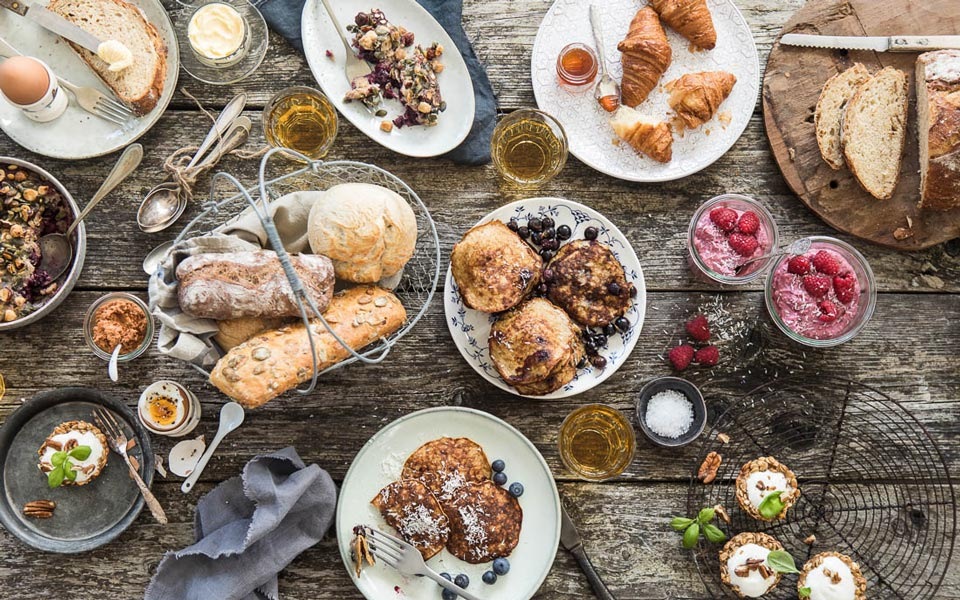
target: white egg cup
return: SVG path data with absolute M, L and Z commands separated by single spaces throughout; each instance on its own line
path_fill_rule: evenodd
M 193 431 L 199 422 L 201 415 L 201 404 L 195 395 L 184 387 L 175 382 L 167 380 L 160 380 L 153 383 L 144 390 L 139 399 L 137 412 L 140 421 L 149 431 L 158 435 L 173 437 L 181 437 Z M 166 426 L 159 426 L 150 419 L 148 405 L 151 398 L 162 395 L 170 398 L 176 403 L 177 417 L 173 424 Z
M 22 105 L 13 101 L 1 92 L 5 100 L 15 107 L 21 110 L 27 118 L 36 122 L 49 122 L 61 116 L 65 111 L 68 105 L 67 91 L 60 87 L 56 75 L 46 63 L 38 59 L 30 57 L 42 65 L 48 74 L 49 84 L 43 96 L 37 101 L 28 105 Z

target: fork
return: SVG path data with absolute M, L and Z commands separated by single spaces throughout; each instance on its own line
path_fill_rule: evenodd
M 146 503 L 155 519 L 161 524 L 167 524 L 168 520 L 162 507 L 145 483 L 131 462 L 126 449 L 128 441 L 122 426 L 111 412 L 99 407 L 94 410 L 94 420 L 105 432 L 111 449 L 122 456 L 128 467 L 131 476 L 144 498 Z
M 328 0 L 321 0 L 344 46 L 346 54 L 345 59 L 345 74 L 350 83 L 357 77 L 367 75 L 373 71 L 368 63 L 356 55 L 339 22 L 336 17 L 332 8 Z
M 379 560 L 406 576 L 426 576 L 434 581 L 444 588 L 456 594 L 466 600 L 481 600 L 478 597 L 442 577 L 427 566 L 419 550 L 410 544 L 396 537 L 368 526 L 362 526 L 368 535 L 368 541 L 371 552 Z

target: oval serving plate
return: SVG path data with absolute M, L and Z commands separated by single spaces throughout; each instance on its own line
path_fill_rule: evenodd
M 402 104 L 396 100 L 385 100 L 384 107 L 389 113 L 384 117 L 377 117 L 360 102 L 345 103 L 342 98 L 351 88 L 344 72 L 345 50 L 323 5 L 319 0 L 308 0 L 304 6 L 302 16 L 302 39 L 308 64 L 317 82 L 341 114 L 371 139 L 393 151 L 412 157 L 431 157 L 450 151 L 465 139 L 473 124 L 475 105 L 472 81 L 463 58 L 449 36 L 431 15 L 413 0 L 381 0 L 375 4 L 390 22 L 404 27 L 415 34 L 415 43 L 425 47 L 437 40 L 445 49 L 439 61 L 445 66 L 438 78 L 442 99 L 447 102 L 447 109 L 439 115 L 438 122 L 434 127 L 415 126 L 395 127 L 388 133 L 380 130 L 380 122 L 402 115 Z M 357 13 L 371 10 L 369 1 L 338 0 L 331 3 L 342 26 L 352 23 Z M 327 50 L 333 54 L 333 58 L 326 56 Z
M 93 423 L 92 410 L 98 406 L 108 409 L 122 421 L 128 439 L 135 438 L 138 442 L 128 453 L 139 461 L 141 476 L 150 487 L 154 470 L 154 456 L 148 434 L 126 405 L 93 389 L 74 387 L 44 392 L 30 399 L 7 418 L 0 432 L 0 470 L 2 474 L 3 494 L 0 498 L 0 521 L 6 529 L 25 543 L 39 550 L 58 553 L 80 553 L 104 545 L 119 536 L 136 518 L 145 503 L 121 457 L 112 451 L 102 472 L 97 478 L 83 486 L 49 488 L 45 477 L 37 467 L 37 451 L 44 440 L 56 426 L 65 421 L 82 420 Z M 27 501 L 47 499 L 57 502 L 54 517 L 47 519 L 34 519 L 23 516 L 22 507 Z
M 487 413 L 465 407 L 439 407 L 414 412 L 387 425 L 372 437 L 358 453 L 345 477 L 338 502 L 336 521 L 336 531 L 341 557 L 353 581 L 368 600 L 382 600 L 386 598 L 440 598 L 440 588 L 428 578 L 405 577 L 383 564 L 364 567 L 359 578 L 355 576 L 350 547 L 354 526 L 363 524 L 394 533 L 370 502 L 383 487 L 399 478 L 406 458 L 422 444 L 443 437 L 467 437 L 481 446 L 490 460 L 503 459 L 511 482 L 520 481 L 525 489 L 519 500 L 523 513 L 523 521 L 518 545 L 509 557 L 512 569 L 492 586 L 481 582 L 482 573 L 491 568 L 490 563 L 471 565 L 454 557 L 445 549 L 426 563 L 437 572 L 466 573 L 470 579 L 470 590 L 492 600 L 528 600 L 537 592 L 553 565 L 560 537 L 560 499 L 550 469 L 536 447 L 520 432 L 502 420 Z
M 35 153 L 53 158 L 72 160 L 91 158 L 108 154 L 135 141 L 153 127 L 165 110 L 174 93 L 180 68 L 178 44 L 172 23 L 159 0 L 127 0 L 143 12 L 148 22 L 155 26 L 168 51 L 166 74 L 163 91 L 156 107 L 146 115 L 132 118 L 123 127 L 80 109 L 72 95 L 68 94 L 70 101 L 65 113 L 53 122 L 43 123 L 32 122 L 4 99 L 0 97 L 0 129 L 21 146 Z M 108 88 L 63 39 L 11 11 L 0 10 L 0 28 L 6 41 L 22 54 L 35 57 L 46 62 L 55 73 L 76 85 L 93 87 L 113 97 Z
M 450 268 L 447 272 L 444 290 L 444 306 L 447 325 L 455 343 L 466 361 L 485 379 L 499 388 L 517 395 L 532 398 L 564 398 L 587 391 L 607 379 L 623 365 L 636 343 L 644 322 L 646 298 L 644 277 L 640 263 L 630 243 L 621 231 L 600 213 L 582 204 L 559 198 L 531 198 L 510 203 L 491 212 L 474 225 L 478 225 L 497 219 L 506 223 L 514 216 L 522 222 L 533 216 L 549 216 L 555 220 L 557 226 L 566 224 L 573 230 L 571 240 L 582 239 L 584 230 L 591 226 L 598 228 L 598 241 L 608 246 L 624 268 L 627 280 L 637 288 L 637 294 L 625 316 L 632 324 L 627 332 L 619 332 L 608 339 L 608 345 L 599 353 L 608 360 L 605 369 L 598 369 L 590 365 L 578 370 L 574 380 L 555 392 L 540 396 L 525 396 L 502 380 L 489 357 L 488 340 L 490 328 L 495 319 L 494 315 L 471 309 L 464 305 Z
M 556 0 L 542 21 L 535 40 L 531 62 L 533 88 L 538 107 L 559 119 L 567 133 L 571 153 L 587 165 L 603 173 L 624 180 L 651 182 L 674 180 L 697 172 L 713 163 L 729 150 L 744 131 L 757 104 L 760 81 L 760 67 L 757 49 L 748 25 L 732 0 L 706 0 L 717 31 L 717 45 L 713 50 L 691 52 L 689 42 L 664 23 L 664 28 L 672 50 L 672 62 L 649 97 L 636 108 L 641 112 L 667 121 L 669 108 L 663 84 L 688 73 L 721 70 L 733 73 L 738 79 L 729 97 L 722 103 L 713 119 L 696 129 L 674 134 L 672 160 L 665 164 L 636 153 L 626 142 L 613 144 L 616 135 L 608 122 L 611 113 L 605 112 L 594 98 L 592 84 L 577 90 L 559 86 L 556 73 L 556 61 L 561 49 L 568 43 L 579 42 L 595 47 L 588 15 L 590 3 L 579 0 Z M 625 37 L 630 23 L 640 6 L 633 0 L 610 0 L 596 4 L 599 11 L 608 70 L 617 81 L 621 80 L 622 72 L 617 44 Z

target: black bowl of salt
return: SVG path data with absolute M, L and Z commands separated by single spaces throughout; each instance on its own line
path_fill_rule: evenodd
M 705 401 L 701 392 L 696 386 L 687 380 L 675 377 L 661 377 L 649 381 L 641 390 L 637 405 L 637 421 L 642 431 L 650 441 L 661 447 L 676 448 L 686 446 L 696 439 L 705 428 L 707 413 Z

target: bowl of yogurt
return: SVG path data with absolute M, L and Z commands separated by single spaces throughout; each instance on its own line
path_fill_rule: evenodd
M 771 264 L 772 259 L 757 260 L 750 263 L 746 261 L 768 254 L 778 247 L 779 237 L 777 225 L 769 211 L 756 199 L 737 194 L 724 194 L 706 201 L 694 214 L 688 229 L 688 248 L 690 268 L 697 274 L 711 281 L 727 285 L 742 285 L 758 279 Z
M 875 277 L 867 261 L 859 251 L 845 242 L 828 236 L 812 236 L 810 249 L 802 255 L 785 255 L 777 258 L 766 279 L 765 302 L 770 316 L 779 329 L 792 339 L 802 344 L 813 347 L 830 347 L 849 341 L 861 331 L 874 313 L 877 298 Z

